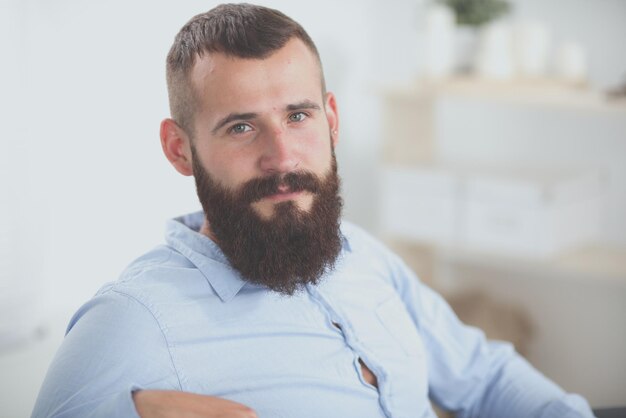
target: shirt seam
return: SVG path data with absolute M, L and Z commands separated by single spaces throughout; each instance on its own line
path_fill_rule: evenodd
M 170 349 L 170 345 L 165 331 L 163 327 L 155 314 L 152 309 L 143 302 L 136 297 L 127 293 L 123 292 L 119 290 L 111 289 L 110 291 L 118 294 L 134 301 L 138 304 L 145 308 L 145 309 L 155 321 L 162 335 L 167 349 L 168 355 L 177 379 L 179 387 L 179 390 L 183 390 L 181 379 L 179 371 L 176 366 L 172 353 Z
M 109 283 L 107 290 L 115 291 L 121 294 L 126 294 L 115 290 L 112 288 L 117 284 L 124 284 L 131 281 L 141 274 L 150 270 L 151 269 L 156 269 L 160 268 L 170 260 L 172 256 L 172 249 L 165 245 L 156 247 L 147 254 L 151 254 L 154 252 L 159 251 L 160 247 L 167 249 L 167 258 L 163 259 L 157 259 L 146 261 L 145 259 L 141 262 L 133 262 L 123 271 L 118 281 Z

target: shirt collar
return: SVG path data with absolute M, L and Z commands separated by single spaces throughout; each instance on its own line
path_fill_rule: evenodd
M 205 277 L 222 301 L 226 302 L 232 299 L 245 285 L 250 285 L 230 264 L 218 245 L 208 237 L 199 232 L 204 220 L 204 213 L 200 211 L 178 217 L 167 221 L 165 238 L 167 244 L 189 259 Z M 342 233 L 342 251 L 351 252 L 350 244 L 346 236 Z
M 199 232 L 205 216 L 202 212 L 196 212 L 169 220 L 166 224 L 166 243 L 191 261 L 204 276 L 221 300 L 225 302 L 231 300 L 247 283 L 230 264 L 217 244 L 209 238 Z

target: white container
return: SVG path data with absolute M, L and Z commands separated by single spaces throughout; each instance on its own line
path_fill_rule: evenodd
M 382 226 L 385 233 L 402 238 L 418 241 L 446 245 L 454 244 L 459 229 L 456 223 L 459 218 L 456 212 L 459 206 L 457 201 L 458 195 L 459 180 L 451 171 L 440 168 L 420 167 L 422 168 L 388 168 L 383 171 L 382 180 L 382 208 Z
M 514 75 L 513 42 L 512 29 L 510 25 L 502 22 L 497 22 L 488 25 L 482 29 L 480 39 L 479 49 L 477 57 L 477 68 L 478 72 L 481 76 L 489 79 L 502 80 L 507 80 L 512 79 Z
M 576 84 L 577 83 L 584 83 L 587 79 L 588 68 L 586 51 L 582 45 L 572 42 L 566 42 L 559 47 L 556 54 L 556 72 L 558 77 L 564 81 Z
M 425 68 L 427 77 L 436 79 L 441 78 L 445 78 L 451 74 L 454 66 L 454 46 L 455 24 L 454 15 L 452 11 L 449 7 L 438 4 L 434 4 L 428 8 L 426 15 L 426 57 Z
M 505 255 L 536 258 L 550 257 L 576 247 L 594 244 L 599 238 L 605 205 L 606 179 L 600 170 L 582 170 L 546 168 L 532 169 L 496 168 L 430 165 L 385 168 L 382 178 L 382 226 L 385 233 L 397 237 L 441 246 L 476 251 L 499 253 Z
M 465 228 L 462 234 L 462 245 L 470 249 L 489 251 L 527 257 L 548 257 L 576 247 L 593 243 L 597 240 L 600 232 L 604 200 L 604 179 L 599 171 L 539 170 L 475 175 L 468 177 L 466 184 L 466 196 L 461 211 Z
M 514 36 L 516 67 L 519 76 L 532 78 L 545 77 L 547 73 L 548 60 L 550 49 L 550 31 L 547 25 L 540 22 L 526 21 L 518 24 L 515 29 Z

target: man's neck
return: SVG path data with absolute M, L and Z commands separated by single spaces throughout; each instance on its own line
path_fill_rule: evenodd
M 205 219 L 199 231 L 199 233 L 206 236 L 216 243 L 217 243 L 217 241 L 211 230 L 210 226 L 208 222 L 205 217 Z

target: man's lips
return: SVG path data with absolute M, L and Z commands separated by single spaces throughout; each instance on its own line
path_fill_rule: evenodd
M 266 196 L 265 199 L 276 202 L 295 199 L 297 197 L 303 194 L 305 192 L 301 191 L 291 191 L 287 189 L 281 192 L 280 187 L 278 192 L 274 194 Z
M 276 193 L 269 195 L 265 198 L 271 201 L 277 202 L 295 199 L 295 198 L 299 196 L 304 192 L 301 190 L 294 190 L 289 186 L 285 184 L 282 184 L 278 186 Z

